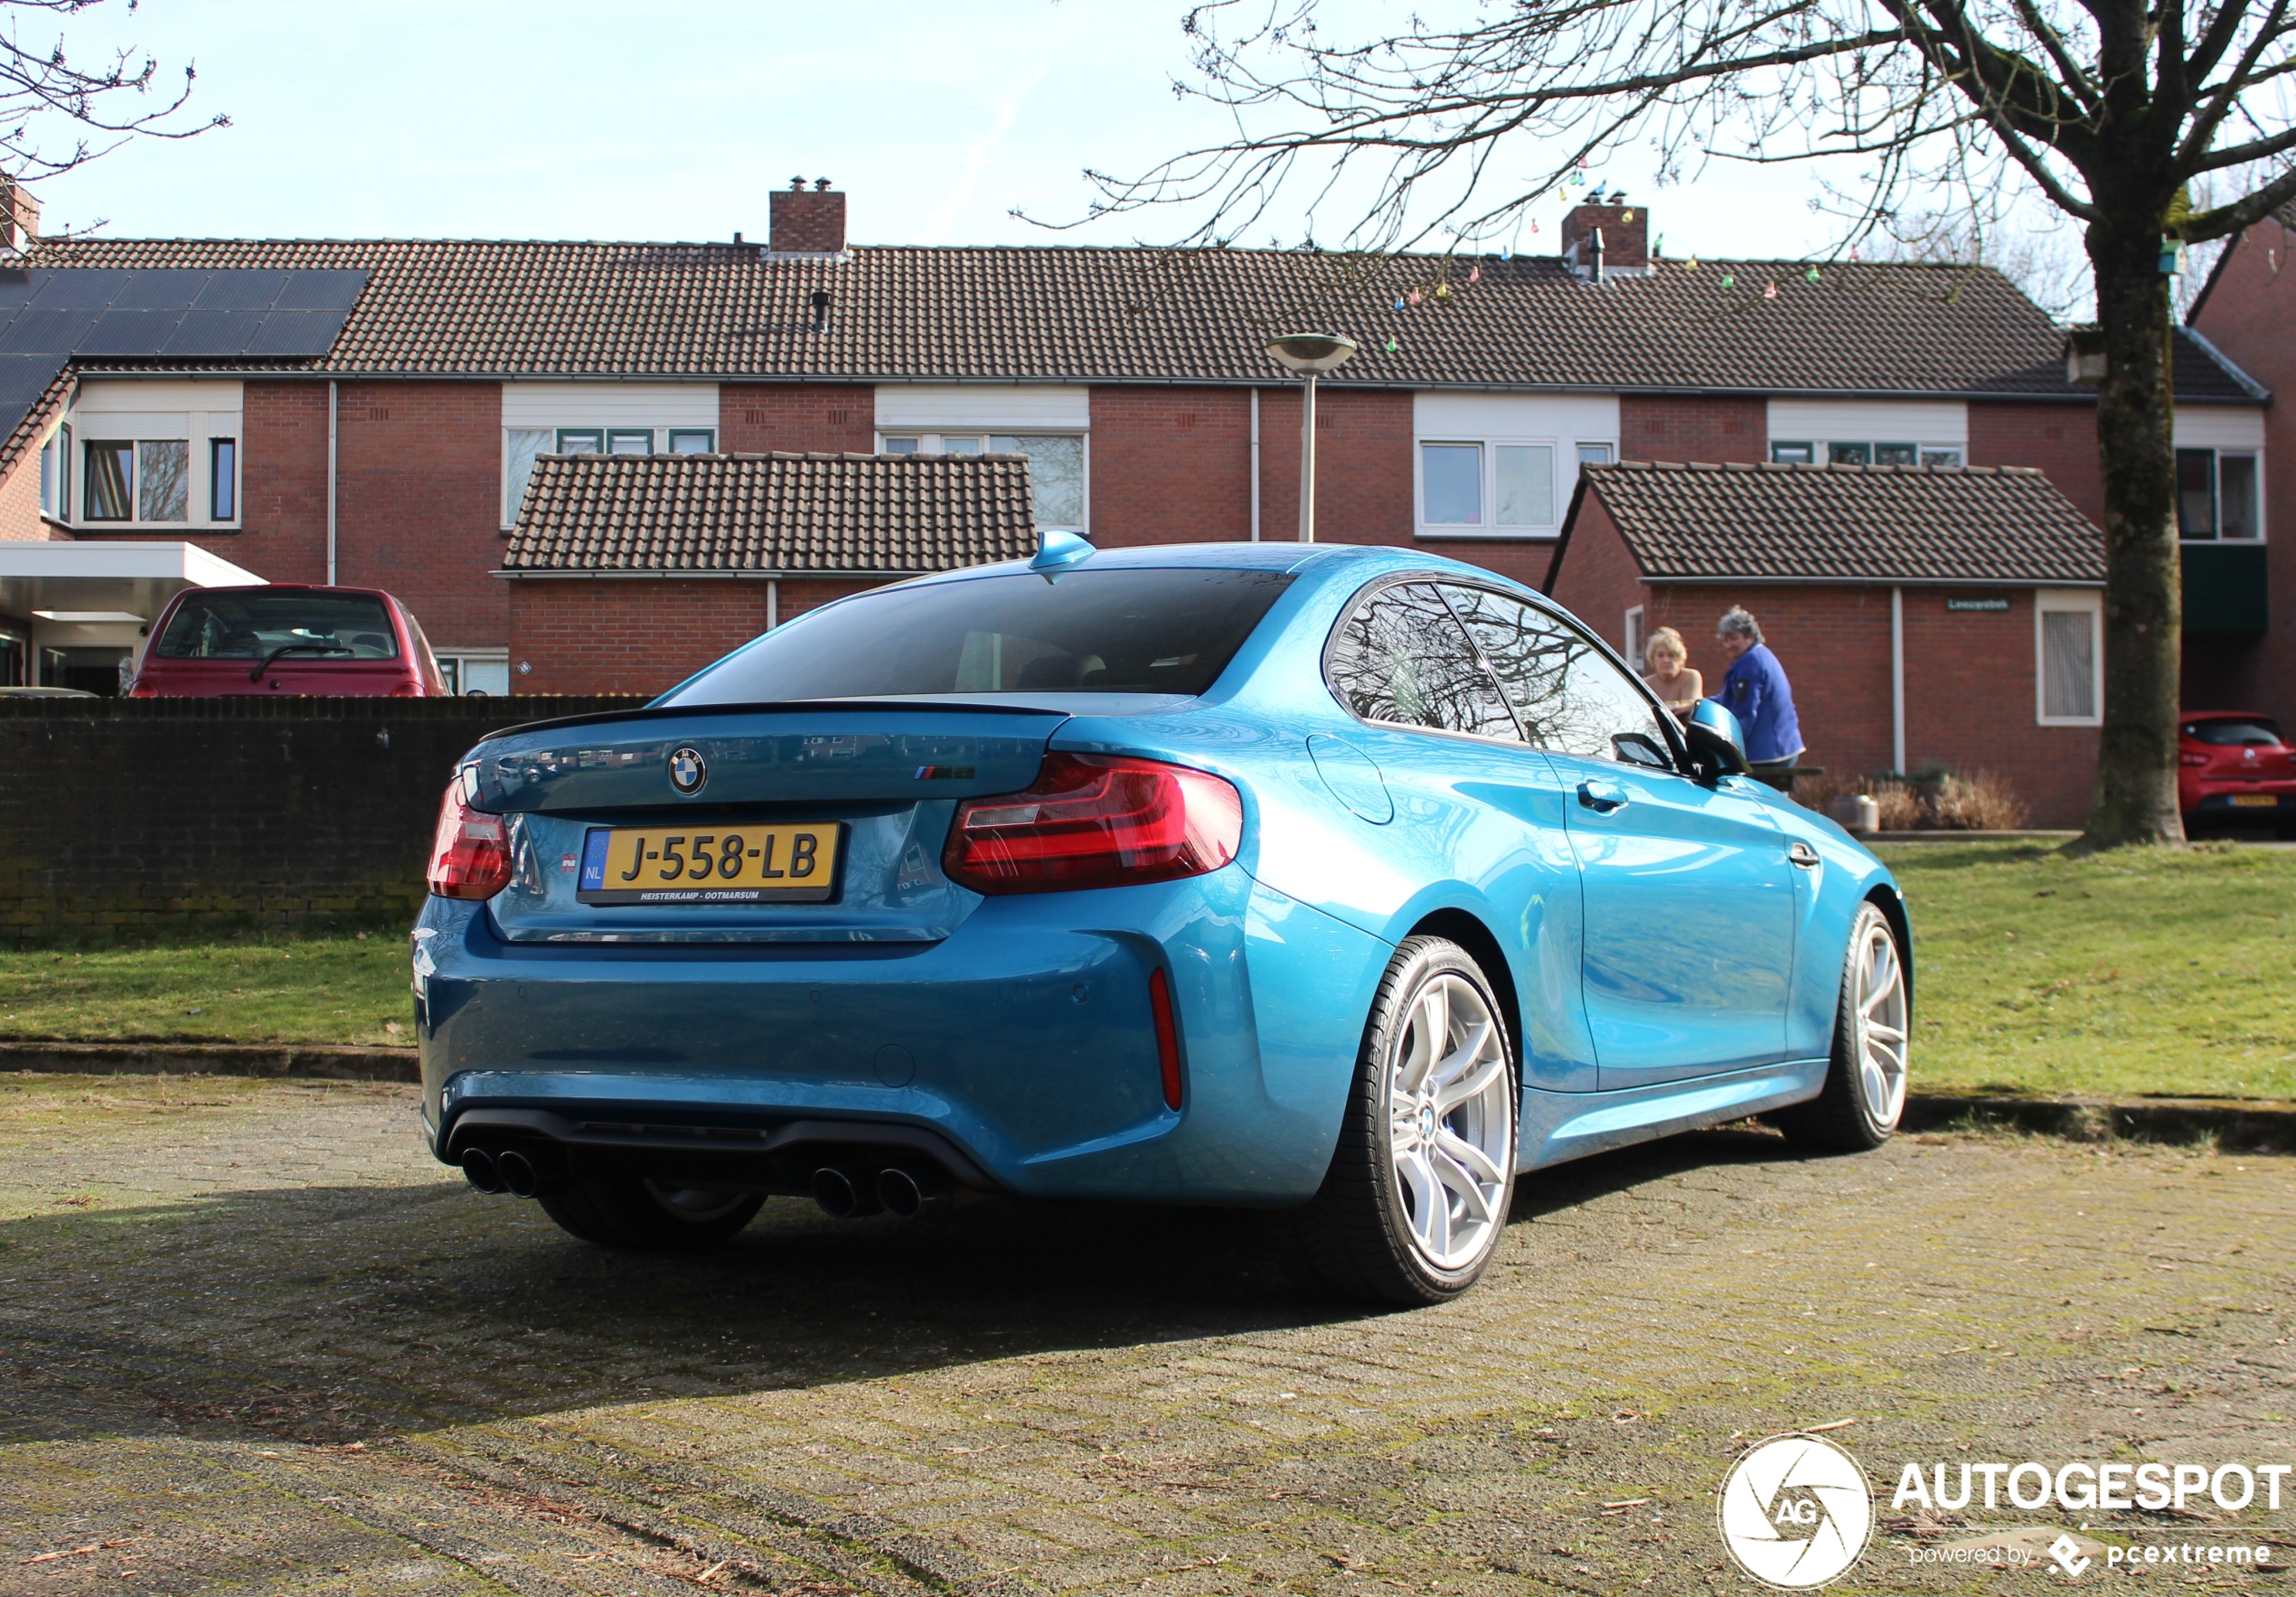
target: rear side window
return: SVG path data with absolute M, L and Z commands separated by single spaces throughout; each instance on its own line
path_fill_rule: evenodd
M 1333 636 L 1326 656 L 1327 681 L 1339 700 L 1361 719 L 1518 740 L 1520 734 L 1496 684 L 1433 584 L 1406 583 L 1380 588 L 1361 603 Z
M 2207 720 L 2187 723 L 2183 729 L 2186 736 L 2204 745 L 2227 747 L 2278 746 L 2282 740 L 2279 723 L 2268 718 L 2256 717 Z
M 151 651 L 163 659 L 262 659 L 285 647 L 310 659 L 385 660 L 398 658 L 397 641 L 381 601 L 371 596 L 255 591 L 193 592 L 184 597 Z
M 1670 746 L 1651 701 L 1578 629 L 1520 599 L 1482 588 L 1444 584 L 1444 591 L 1476 644 L 1495 672 L 1529 740 L 1542 748 L 1582 757 L 1626 760 L 1643 765 L 1663 764 Z
M 686 706 L 825 699 L 1035 692 L 1200 694 L 1209 689 L 1291 580 L 1287 573 L 1191 568 L 1130 568 L 1067 573 L 1053 580 L 1031 571 L 883 589 L 848 599 L 773 632 L 703 673 L 665 701 Z

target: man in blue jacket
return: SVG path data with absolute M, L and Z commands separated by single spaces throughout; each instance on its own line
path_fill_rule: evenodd
M 1790 685 L 1781 662 L 1766 646 L 1755 618 L 1741 607 L 1733 606 L 1717 623 L 1717 642 L 1732 662 L 1717 699 L 1737 717 L 1746 738 L 1747 757 L 1755 778 L 1791 795 L 1793 769 L 1804 750 Z

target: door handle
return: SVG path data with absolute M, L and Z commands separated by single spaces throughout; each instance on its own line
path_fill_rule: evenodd
M 1797 839 L 1793 841 L 1788 850 L 1788 858 L 1794 866 L 1805 869 L 1814 868 L 1820 864 L 1820 857 L 1816 850 L 1805 841 Z
M 1604 813 L 1613 813 L 1626 806 L 1631 799 L 1625 789 L 1606 781 L 1590 780 L 1579 784 L 1576 790 L 1579 802 L 1584 807 Z

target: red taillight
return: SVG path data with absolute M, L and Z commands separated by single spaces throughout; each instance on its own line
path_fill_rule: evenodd
M 131 686 L 128 696 L 139 698 L 158 696 L 158 691 L 155 686 L 147 683 L 139 678 Z
M 459 778 L 448 787 L 443 803 L 428 871 L 428 892 L 438 897 L 459 899 L 488 899 L 509 885 L 513 872 L 503 818 L 473 809 L 464 800 Z
M 1235 858 L 1240 844 L 1243 806 L 1235 786 L 1219 777 L 1189 768 L 1134 758 L 1055 753 L 1049 754 L 1034 784 L 1021 793 L 966 801 L 957 809 L 944 854 L 944 867 L 950 878 L 985 895 L 1106 887 L 1178 878 L 1218 869 Z
M 1181 1101 L 1181 1085 L 1176 1022 L 1166 972 L 1160 967 L 1152 972 L 1149 984 L 1153 1027 L 1157 1043 L 1164 1099 L 1170 1108 L 1179 1110 Z

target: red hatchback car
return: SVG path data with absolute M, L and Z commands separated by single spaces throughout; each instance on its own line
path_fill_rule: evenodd
M 2179 718 L 2178 769 L 2179 803 L 2188 828 L 2212 823 L 2269 825 L 2286 832 L 2296 831 L 2296 751 L 2286 744 L 2278 722 L 2266 715 L 2231 711 L 2188 711 Z
M 447 692 L 431 650 L 413 615 L 386 591 L 348 587 L 278 584 L 256 587 L 189 589 L 176 596 L 154 627 L 129 696 L 218 696 L 268 694 L 427 697 Z

